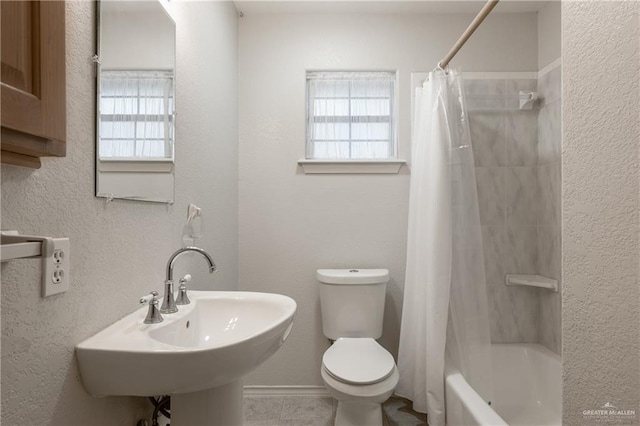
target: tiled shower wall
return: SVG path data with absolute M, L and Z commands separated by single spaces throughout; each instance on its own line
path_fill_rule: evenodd
M 468 79 L 464 82 L 469 113 L 471 137 L 474 150 L 479 206 L 483 239 L 492 342 L 538 342 L 539 297 L 537 289 L 525 287 L 506 287 L 505 273 L 535 274 L 537 270 L 537 170 L 538 164 L 537 133 L 537 110 L 518 110 L 518 90 L 536 91 L 536 79 L 519 80 L 509 79 Z
M 560 213 L 560 104 L 559 67 L 538 79 L 466 79 L 465 87 L 476 167 L 476 173 L 488 292 L 492 342 L 539 342 L 559 354 L 560 342 L 560 294 L 529 287 L 507 287 L 504 280 L 507 273 L 540 274 L 556 279 L 560 278 Z M 546 98 L 531 110 L 519 110 L 518 91 L 538 91 Z
M 557 66 L 539 77 L 538 84 L 539 93 L 542 98 L 538 116 L 538 169 L 539 209 L 537 227 L 537 265 L 539 274 L 561 281 L 561 126 L 561 67 Z M 541 290 L 539 304 L 539 342 L 559 355 L 561 351 L 561 290 L 556 293 Z

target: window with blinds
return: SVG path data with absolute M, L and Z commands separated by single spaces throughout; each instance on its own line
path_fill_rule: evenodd
M 361 159 L 397 159 L 396 140 L 395 93 L 396 78 L 395 72 L 307 72 L 307 136 L 306 159 L 331 159 L 338 160 Z
M 174 80 L 172 71 L 128 71 L 105 71 L 101 72 L 99 113 L 100 117 L 99 139 L 99 155 L 101 159 L 128 158 L 151 159 L 156 158 L 160 159 L 173 158 L 174 126 Z

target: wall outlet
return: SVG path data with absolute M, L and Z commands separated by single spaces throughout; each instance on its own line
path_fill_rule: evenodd
M 47 297 L 56 294 L 65 292 L 69 289 L 70 273 L 70 244 L 68 238 L 53 238 L 54 245 L 52 257 L 42 258 L 42 297 Z

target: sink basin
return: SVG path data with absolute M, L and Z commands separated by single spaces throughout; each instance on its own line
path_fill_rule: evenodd
M 76 350 L 82 381 L 87 391 L 94 396 L 120 395 L 145 396 L 184 394 L 214 389 L 239 380 L 276 352 L 287 338 L 292 327 L 296 304 L 294 300 L 286 296 L 276 294 L 245 292 L 190 291 L 191 304 L 181 306 L 178 313 L 163 315 L 164 321 L 158 324 L 142 324 L 148 308 L 145 306 L 77 345 Z

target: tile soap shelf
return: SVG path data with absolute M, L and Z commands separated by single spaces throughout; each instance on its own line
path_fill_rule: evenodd
M 547 289 L 557 293 L 558 290 L 558 281 L 541 275 L 508 274 L 506 274 L 506 286 L 529 286 Z

